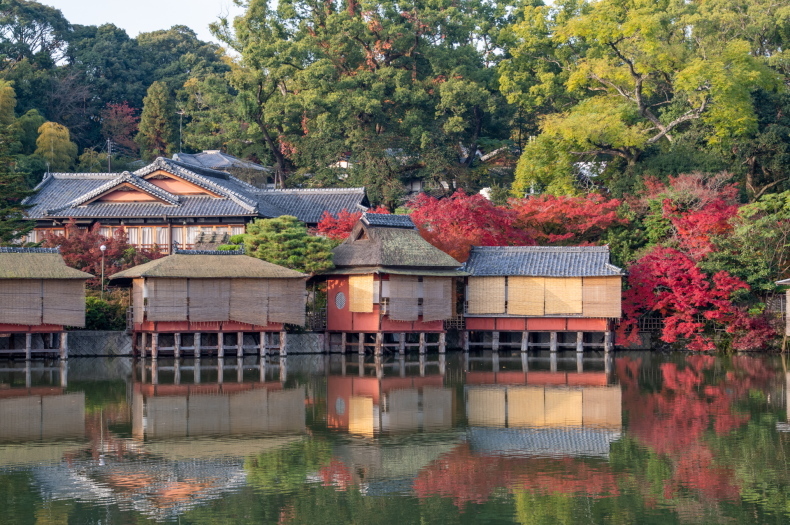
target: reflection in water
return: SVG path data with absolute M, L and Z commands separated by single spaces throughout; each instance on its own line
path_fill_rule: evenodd
M 73 359 L 69 362 L 0 363 L 0 491 L 8 505 L 3 523 L 58 522 L 106 523 L 175 520 L 185 523 L 349 523 L 491 522 L 564 523 L 725 523 L 782 522 L 790 518 L 790 475 L 783 459 L 790 453 L 786 396 L 790 378 L 779 358 L 639 354 L 595 355 L 480 352 L 476 353 L 360 359 L 356 356 L 298 356 L 261 362 L 258 358 L 142 361 Z

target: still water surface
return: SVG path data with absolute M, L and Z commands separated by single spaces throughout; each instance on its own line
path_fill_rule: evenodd
M 71 359 L 68 363 L 0 361 L 0 524 L 276 523 L 285 524 L 384 523 L 546 523 L 790 523 L 790 439 L 786 398 L 789 376 L 780 356 L 718 357 L 683 354 L 617 353 L 608 358 L 593 352 L 578 360 L 576 353 L 540 354 L 474 352 L 361 361 L 355 356 L 295 356 L 261 363 L 257 358 L 185 360 Z

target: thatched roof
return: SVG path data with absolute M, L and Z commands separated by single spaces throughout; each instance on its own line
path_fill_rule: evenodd
M 84 280 L 93 278 L 93 275 L 67 266 L 57 248 L 0 248 L 0 279 L 77 279 Z
M 176 253 L 117 273 L 111 276 L 111 280 L 142 278 L 257 278 L 265 279 L 280 278 L 284 279 L 307 278 L 305 274 L 249 256 L 233 252 L 216 252 L 177 250 Z
M 336 267 L 364 267 L 381 266 L 402 268 L 406 267 L 432 269 L 458 269 L 461 263 L 424 240 L 407 216 L 393 216 L 370 214 L 365 213 L 355 227 L 347 240 L 333 250 L 334 256 L 333 260 Z

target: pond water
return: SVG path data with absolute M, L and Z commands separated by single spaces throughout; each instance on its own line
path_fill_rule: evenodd
M 786 397 L 790 377 L 781 356 L 714 356 L 685 354 L 619 353 L 558 353 L 480 352 L 359 359 L 356 355 L 298 356 L 261 362 L 258 358 L 142 361 L 129 359 L 74 358 L 68 361 L 0 361 L 0 522 L 4 524 L 276 523 L 280 524 L 543 523 L 787 523 L 790 519 L 790 433 Z

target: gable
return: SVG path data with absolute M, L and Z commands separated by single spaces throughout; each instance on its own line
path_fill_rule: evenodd
M 224 197 L 217 193 L 198 186 L 180 177 L 162 170 L 157 170 L 141 178 L 152 184 L 172 194 L 179 195 L 206 195 L 214 197 Z
M 95 197 L 82 204 L 85 205 L 96 202 L 160 202 L 164 204 L 170 204 L 149 193 L 143 191 L 131 184 L 127 183 L 123 183 L 106 192 Z

